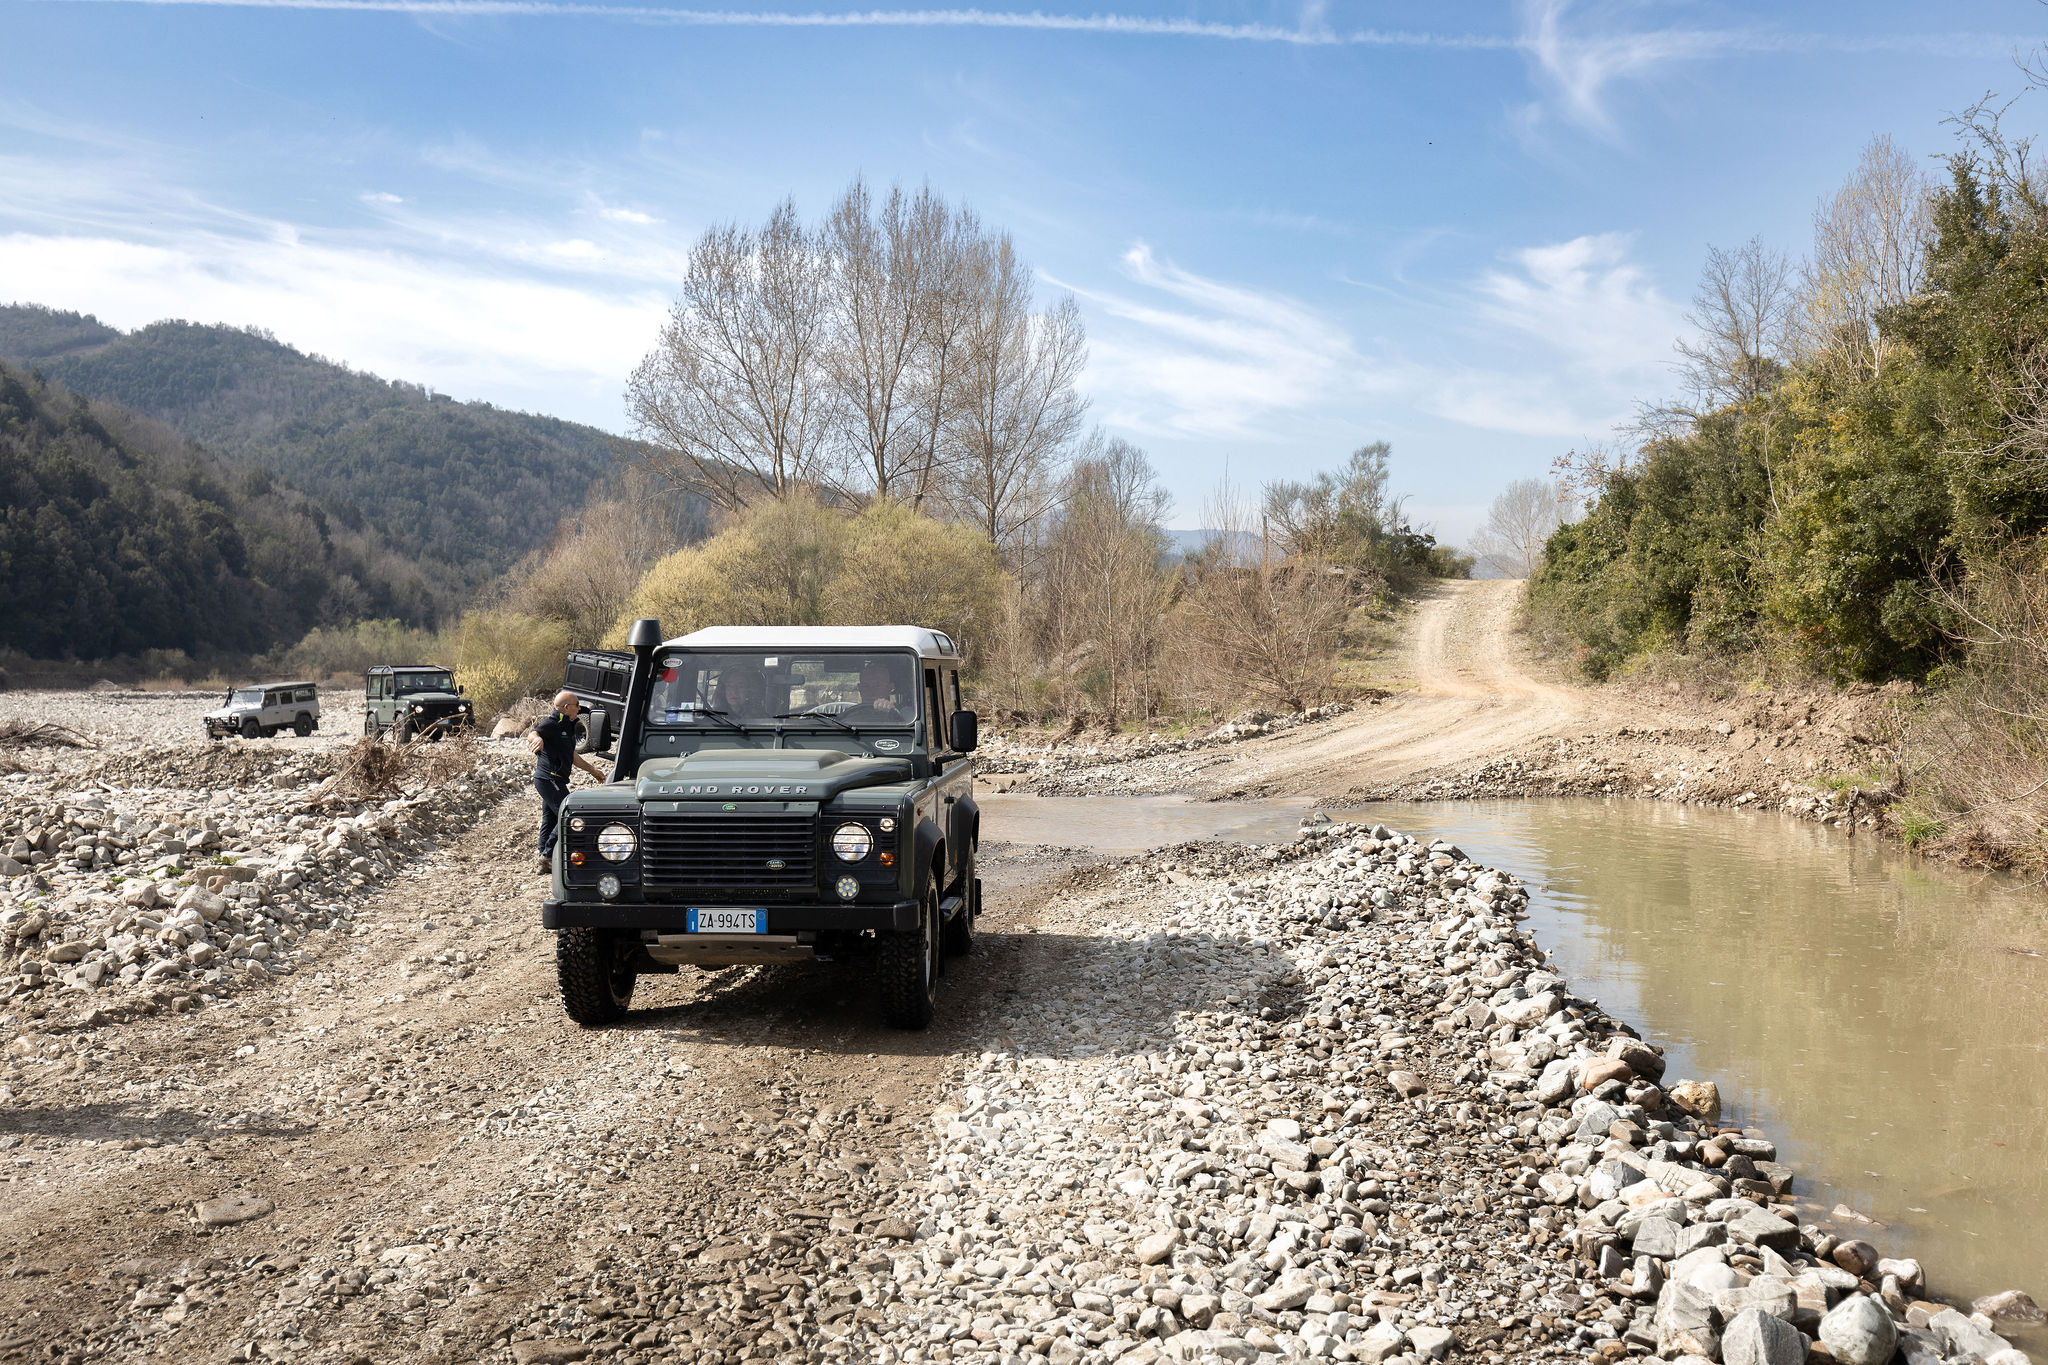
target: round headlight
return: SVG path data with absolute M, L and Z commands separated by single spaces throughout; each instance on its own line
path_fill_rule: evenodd
M 858 861 L 866 857 L 873 847 L 873 838 L 866 826 L 856 823 L 848 823 L 836 828 L 832 838 L 832 847 L 838 858 L 849 862 Z
M 858 896 L 860 888 L 858 880 L 851 876 L 842 876 L 836 883 L 836 891 L 843 900 L 853 900 Z
M 598 880 L 598 890 L 605 899 L 612 899 L 618 895 L 620 888 L 619 878 L 613 874 L 605 874 Z
M 605 827 L 598 835 L 597 846 L 602 856 L 610 861 L 622 861 L 632 856 L 637 846 L 637 839 L 632 829 L 620 824 L 613 824 Z

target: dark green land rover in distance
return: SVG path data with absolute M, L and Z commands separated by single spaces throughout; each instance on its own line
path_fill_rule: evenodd
M 558 978 L 566 1011 L 586 1027 L 615 1021 L 626 1013 L 637 976 L 707 966 L 810 960 L 856 963 L 876 976 L 889 1024 L 919 1030 L 930 1022 L 943 959 L 968 951 L 981 901 L 974 860 L 980 828 L 972 788 L 978 717 L 961 702 L 959 649 L 945 633 L 914 627 L 722 627 L 662 642 L 658 622 L 642 619 L 632 629 L 633 666 L 609 783 L 571 793 L 563 804 L 544 927 L 557 931 Z
M 366 671 L 364 734 L 374 736 L 395 732 L 400 743 L 408 743 L 420 735 L 437 742 L 445 732 L 474 728 L 472 705 L 446 668 L 434 665 L 397 666 L 381 665 Z

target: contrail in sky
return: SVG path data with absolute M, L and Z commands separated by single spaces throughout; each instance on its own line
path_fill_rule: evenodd
M 1518 34 L 1448 34 L 1422 30 L 1334 29 L 1320 22 L 1294 27 L 1255 23 L 1239 24 L 1111 13 L 1073 14 L 969 8 L 830 11 L 758 11 L 673 8 L 657 5 L 568 2 L 564 0 L 50 0 L 50 2 L 374 13 L 461 18 L 519 17 L 601 19 L 684 26 L 798 28 L 924 27 L 979 28 L 1180 37 L 1318 47 L 1368 47 L 1527 51 L 1549 64 L 1556 35 L 1528 31 Z M 1979 32 L 1857 35 L 1739 29 L 1711 30 L 1673 29 L 1576 39 L 1575 44 L 1597 49 L 1651 45 L 1664 57 L 1707 57 L 1729 53 L 1813 52 L 1900 52 L 1926 56 L 1971 57 L 2006 55 L 2038 44 L 2039 39 Z M 1545 7 L 1553 19 L 1567 7 L 1560 0 Z M 1601 63 L 1612 53 L 1593 53 Z
M 894 27 L 948 27 L 1118 33 L 1145 36 L 1172 36 L 1324 46 L 1352 45 L 1476 49 L 1513 49 L 1524 45 L 1516 38 L 1494 35 L 1448 35 L 1417 31 L 1292 28 L 1262 24 L 1236 24 L 1112 14 L 1070 15 L 1031 11 L 964 9 L 808 12 L 681 9 L 650 5 L 562 3 L 558 0 L 62 0 L 66 3 L 131 3 L 153 5 L 385 13 L 450 17 L 544 17 L 593 18 L 698 26 L 817 28 Z

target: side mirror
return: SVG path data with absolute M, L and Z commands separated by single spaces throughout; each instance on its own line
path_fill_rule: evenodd
M 465 695 L 466 690 L 464 685 L 458 685 L 456 691 L 458 695 Z
M 951 713 L 949 720 L 949 746 L 957 752 L 971 752 L 977 747 L 978 735 L 978 717 L 976 712 L 969 710 L 958 710 Z

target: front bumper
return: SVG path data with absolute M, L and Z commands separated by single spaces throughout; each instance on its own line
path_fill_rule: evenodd
M 918 927 L 919 903 L 913 899 L 882 903 L 828 903 L 765 905 L 714 905 L 707 902 L 697 908 L 742 908 L 762 910 L 766 918 L 766 935 L 786 935 L 817 931 L 909 931 Z M 609 902 L 600 900 L 548 899 L 542 902 L 543 928 L 590 927 L 680 933 L 685 931 L 687 904 L 680 902 Z

